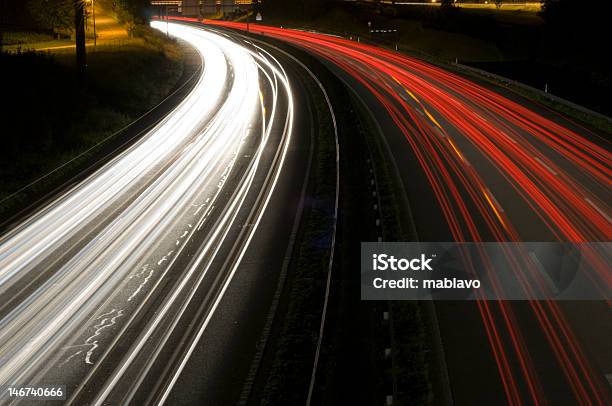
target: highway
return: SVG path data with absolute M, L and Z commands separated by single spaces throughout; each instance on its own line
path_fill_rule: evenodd
M 343 81 L 370 112 L 379 127 L 389 158 L 396 169 L 408 199 L 419 239 L 423 241 L 610 241 L 612 237 L 611 202 L 612 157 L 610 141 L 542 107 L 505 91 L 402 54 L 349 39 L 315 32 L 251 25 L 251 34 L 280 40 L 307 51 L 319 59 Z M 454 401 L 458 404 L 493 404 L 503 398 L 509 404 L 609 404 L 612 396 L 609 383 L 612 360 L 608 333 L 612 328 L 608 302 L 502 302 L 478 301 L 474 303 L 440 303 L 436 305 Z M 609 294 L 611 280 L 610 257 L 586 253 L 597 272 L 591 283 Z M 245 30 L 244 23 L 205 21 L 209 25 Z
M 285 258 L 289 254 L 292 229 L 299 219 L 312 156 L 310 142 L 312 124 L 305 107 L 296 108 L 288 74 L 274 56 L 254 44 L 184 25 L 153 22 L 152 26 L 188 43 L 198 51 L 204 67 L 197 83 L 182 102 L 145 135 L 83 181 L 73 185 L 0 238 L 0 383 L 15 385 L 66 385 L 68 404 L 166 403 L 189 361 L 213 326 L 215 344 L 206 345 L 209 357 L 242 330 L 228 319 L 215 320 L 220 308 L 227 317 L 234 311 L 251 311 L 249 331 L 241 343 L 248 357 L 231 367 L 247 371 Z M 255 306 L 243 308 L 254 296 L 260 300 Z M 207 400 L 218 394 L 210 390 Z M 225 302 L 226 293 L 235 296 Z
M 201 56 L 203 68 L 198 82 L 180 104 L 140 139 L 85 179 L 73 185 L 0 237 L 0 384 L 25 385 L 45 384 L 66 385 L 68 404 L 235 404 L 246 391 L 241 384 L 248 376 L 277 286 L 279 271 L 287 268 L 308 189 L 317 126 L 311 111 L 312 98 L 300 82 L 296 62 L 266 42 L 279 40 L 312 54 L 344 83 L 376 122 L 391 166 L 396 170 L 420 241 L 608 241 L 612 239 L 610 194 L 612 156 L 608 140 L 544 108 L 507 92 L 402 54 L 352 40 L 318 33 L 252 25 L 253 42 L 233 30 L 245 31 L 245 24 L 208 20 L 203 28 L 194 19 L 183 19 L 192 24 L 153 22 L 154 27 L 191 44 Z M 508 302 L 479 300 L 435 303 L 453 399 L 456 404 L 611 404 L 612 349 L 606 334 L 612 330 L 609 302 Z M 608 258 L 586 252 L 587 258 L 599 272 L 591 282 L 608 293 L 612 281 Z

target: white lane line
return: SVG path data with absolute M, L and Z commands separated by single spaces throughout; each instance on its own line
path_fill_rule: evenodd
M 145 285 L 146 285 L 153 274 L 155 269 L 151 269 L 149 273 L 144 279 L 143 281 L 132 294 L 128 297 L 127 301 L 130 302 L 134 299 L 133 298 L 137 296 Z
M 584 197 L 585 201 L 590 205 L 604 217 L 608 222 L 608 223 L 612 223 L 612 219 L 608 216 L 606 212 L 604 211 L 590 199 L 588 197 Z
M 235 273 L 252 239 L 270 200 L 271 196 L 275 189 L 280 176 L 291 140 L 293 121 L 293 98 L 291 92 L 291 88 L 288 82 L 287 76 L 282 67 L 275 58 L 269 55 L 278 65 L 281 73 L 273 66 L 269 67 L 281 81 L 286 89 L 288 97 L 288 117 L 285 123 L 285 128 L 283 134 L 283 145 L 280 155 L 280 161 L 274 174 L 271 185 L 258 213 L 253 227 L 251 228 L 246 241 L 239 253 L 238 257 L 230 271 L 229 275 L 206 318 L 191 345 L 187 351 L 160 399 L 156 403 L 158 406 L 164 404 L 172 389 L 205 330 L 232 280 Z M 337 188 L 336 203 L 336 210 L 335 219 L 337 219 L 337 208 L 339 188 Z M 269 135 L 269 130 L 273 127 L 269 126 L 266 132 L 266 139 Z M 335 220 L 334 224 L 333 243 L 335 244 Z M 261 147 L 258 151 L 257 163 L 259 160 L 261 151 Z M 195 263 L 199 263 L 202 259 L 201 255 Z M 333 258 L 333 244 L 332 251 L 331 258 Z M 339 165 L 338 158 L 335 164 Z M 274 107 L 271 117 L 274 115 Z M 269 179 L 270 173 L 265 179 Z M 335 117 L 333 117 L 334 121 L 335 127 Z
M 484 190 L 488 196 L 491 200 L 497 210 L 502 213 L 504 212 L 504 209 L 503 208 L 499 203 L 492 192 L 488 188 Z
M 214 229 L 210 238 L 206 244 L 200 255 L 207 261 L 214 257 L 220 248 L 220 244 L 224 240 L 244 202 L 246 194 L 251 187 L 255 174 L 264 151 L 267 140 L 269 138 L 271 126 L 266 129 L 265 139 L 261 144 L 257 151 L 258 156 L 253 162 L 246 176 L 238 188 L 238 192 L 225 211 L 217 228 Z M 125 360 L 102 390 L 93 404 L 103 403 L 128 366 L 143 347 L 145 341 L 140 341 L 134 346 L 134 350 Z M 165 302 L 168 305 L 175 301 L 177 297 L 185 287 L 187 282 L 194 271 L 190 270 L 179 286 Z M 167 310 L 167 306 L 161 306 L 163 307 L 151 322 L 149 326 L 146 330 L 143 337 L 148 337 L 151 331 L 156 327 Z M 282 164 L 287 151 L 290 135 L 285 137 L 286 143 L 282 150 L 279 168 L 282 168 Z M 185 303 L 189 302 L 194 294 L 190 288 L 188 297 Z M 198 272 L 198 276 L 199 280 L 204 277 L 205 272 Z M 272 185 L 275 185 L 278 179 L 279 173 L 277 173 Z M 287 135 L 291 133 L 291 126 L 287 129 Z M 265 210 L 267 203 L 267 199 L 263 207 L 262 211 Z M 291 112 L 293 110 L 292 101 L 290 97 Z M 250 84 L 256 84 L 258 81 L 249 81 Z M 214 313 L 216 306 L 210 311 Z M 245 245 L 248 246 L 249 239 Z M 240 255 L 238 263 L 242 257 Z
M 558 175 L 556 171 L 555 171 L 541 159 L 538 157 L 534 157 L 535 160 L 539 163 L 553 175 L 556 176 Z

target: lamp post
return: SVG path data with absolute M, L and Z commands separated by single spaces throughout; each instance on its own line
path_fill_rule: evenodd
M 84 14 L 84 4 L 82 0 L 74 0 L 75 16 L 74 15 L 75 31 L 75 38 L 76 52 L 77 68 L 81 79 L 83 79 L 86 71 L 86 58 L 85 37 Z
M 97 44 L 96 27 L 95 6 L 95 0 L 92 0 L 92 8 L 93 26 L 94 44 L 94 48 Z

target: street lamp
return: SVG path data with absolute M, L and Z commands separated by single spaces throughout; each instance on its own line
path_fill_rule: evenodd
M 94 48 L 97 44 L 96 25 L 95 10 L 95 0 L 91 0 L 92 2 L 92 8 L 93 26 L 94 44 Z
M 86 3 L 82 0 L 74 0 L 74 13 L 75 35 L 76 59 L 79 75 L 79 79 L 82 83 L 85 77 L 86 67 L 86 54 L 84 17 Z
M 87 3 L 91 5 L 92 14 L 93 20 L 93 28 L 94 42 L 94 46 L 96 46 L 97 45 L 96 32 L 95 10 L 95 0 L 85 0 L 85 3 Z M 86 15 L 87 18 L 86 23 L 86 30 L 87 28 L 88 14 L 87 12 Z

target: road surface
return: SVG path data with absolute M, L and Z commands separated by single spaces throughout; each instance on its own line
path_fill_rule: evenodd
M 138 404 L 177 401 L 224 403 L 236 395 L 236 384 L 225 376 L 220 385 L 216 371 L 247 374 L 284 260 L 289 256 L 292 231 L 299 220 L 312 156 L 310 116 L 306 107 L 295 107 L 289 75 L 273 55 L 253 44 L 192 27 L 175 24 L 152 23 L 156 27 L 192 45 L 202 57 L 204 68 L 197 83 L 184 100 L 148 133 L 86 179 L 73 186 L 0 238 L 0 383 L 15 385 L 66 385 L 68 404 Z M 204 357 L 208 366 L 203 374 L 196 368 L 199 387 L 173 392 L 182 382 L 187 364 Z M 243 355 L 243 359 L 228 364 L 215 359 L 218 354 Z
M 309 52 L 321 60 L 350 88 L 371 113 L 380 128 L 389 158 L 395 166 L 410 203 L 419 240 L 426 241 L 609 241 L 612 237 L 612 212 L 610 208 L 612 169 L 612 156 L 608 140 L 540 106 L 503 91 L 405 55 L 348 39 L 313 32 L 251 25 L 251 33 L 279 39 Z M 437 309 L 454 400 L 457 404 L 494 403 L 504 399 L 510 404 L 574 403 L 609 404 L 611 400 L 610 375 L 612 368 L 612 349 L 609 338 L 612 327 L 609 304 L 604 302 L 501 302 L 478 301 L 474 303 L 438 303 Z M 591 283 L 610 294 L 612 275 L 609 257 L 593 256 L 589 259 L 600 272 Z M 244 24 L 206 20 L 209 25 L 245 30 Z

